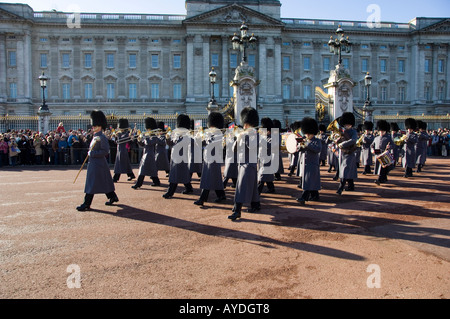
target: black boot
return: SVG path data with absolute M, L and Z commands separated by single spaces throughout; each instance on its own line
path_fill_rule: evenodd
M 275 193 L 275 187 L 273 182 L 267 182 L 267 185 L 268 189 L 267 193 Z
M 120 177 L 121 174 L 114 174 L 113 178 L 113 182 L 116 183 L 119 181 Z
M 154 183 L 150 186 L 155 187 L 159 187 L 161 184 L 159 178 L 160 177 L 151 177 L 151 178 L 153 182 Z
M 185 190 L 181 193 L 185 194 L 188 194 L 193 193 L 193 188 L 191 183 L 187 183 L 186 185 L 185 183 Z
M 280 173 L 275 173 L 275 180 L 277 181 L 281 181 L 281 177 Z
M 85 197 L 84 203 L 76 208 L 79 211 L 86 211 L 90 210 L 90 208 L 94 195 L 92 194 L 86 194 Z
M 217 196 L 217 197 L 215 201 L 217 203 L 219 203 L 226 200 L 226 195 L 224 190 L 217 190 L 215 191 Z
M 302 196 L 299 198 L 297 198 L 297 202 L 301 203 L 299 204 L 303 206 L 307 203 L 305 202 L 308 201 L 310 197 L 310 191 L 306 191 L 308 190 L 304 191 L 303 190 Z
M 235 204 L 232 211 L 233 211 L 233 214 L 227 217 L 231 220 L 234 221 L 237 219 L 241 218 L 242 203 L 235 203 Z
M 264 187 L 264 182 L 261 182 L 261 180 L 258 184 L 257 189 L 258 187 L 258 193 L 261 194 Z
M 140 175 L 139 176 L 135 185 L 134 185 L 130 188 L 136 189 L 140 189 L 138 188 L 142 187 L 145 177 L 146 176 Z
M 261 208 L 260 202 L 252 202 L 251 204 L 251 208 L 249 209 L 248 210 L 249 213 L 254 213 L 260 210 Z
M 224 178 L 223 183 L 224 189 L 227 187 L 229 178 Z
M 346 182 L 346 180 L 345 179 L 341 179 L 339 188 L 338 189 L 336 193 L 339 195 L 341 195 L 344 190 Z
M 320 200 L 319 191 L 312 191 L 311 190 L 310 195 L 309 201 L 318 201 Z
M 355 191 L 354 179 L 353 181 L 353 179 L 349 179 L 348 182 L 348 186 L 346 190 L 347 191 Z
M 195 205 L 202 206 L 204 205 L 204 202 L 207 202 L 209 196 L 209 192 L 211 191 L 203 189 L 201 193 L 200 198 L 196 201 L 194 203 Z
M 131 173 L 127 174 L 128 176 L 128 181 L 130 181 L 136 178 L 134 174 L 135 173 Z
M 176 190 L 177 186 L 177 184 L 175 183 L 170 183 L 169 187 L 167 191 L 164 195 L 162 195 L 163 198 L 168 199 L 172 198 Z
M 230 187 L 235 188 L 236 188 L 237 182 L 237 178 L 232 178 L 232 186 Z
M 106 202 L 105 205 L 110 206 L 112 206 L 115 202 L 119 202 L 119 200 L 115 192 L 113 192 L 106 194 L 106 195 L 109 200 L 109 201 Z

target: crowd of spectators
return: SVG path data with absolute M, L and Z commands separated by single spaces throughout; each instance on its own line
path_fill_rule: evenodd
M 81 165 L 86 157 L 93 134 L 90 129 L 86 131 L 81 129 L 66 131 L 61 123 L 56 130 L 44 134 L 30 130 L 9 130 L 4 133 L 0 133 L 0 167 L 4 166 L 31 165 Z M 443 129 L 441 128 L 437 130 L 428 130 L 429 135 L 428 152 L 428 156 L 450 156 L 450 132 L 448 128 Z M 139 164 L 144 149 L 138 144 L 136 140 L 127 143 L 127 147 L 132 164 Z M 108 162 L 114 164 L 117 148 L 114 135 L 111 130 L 106 130 L 105 135 L 109 138 L 110 144 L 110 153 L 108 157 Z
M 24 130 L 10 130 L 0 134 L 0 167 L 4 166 L 45 165 L 81 165 L 84 161 L 87 155 L 93 134 L 90 130 L 65 130 L 63 125 L 59 125 L 57 129 L 46 134 L 33 131 L 28 129 Z M 142 155 L 143 149 L 138 144 L 136 140 L 126 143 L 132 164 L 138 164 Z M 114 164 L 117 147 L 114 136 L 110 130 L 106 130 L 105 134 L 110 140 L 111 151 L 108 157 L 108 162 Z

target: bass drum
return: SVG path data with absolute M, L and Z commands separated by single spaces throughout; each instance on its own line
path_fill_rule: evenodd
M 298 142 L 297 141 L 298 137 L 296 134 L 292 133 L 286 138 L 286 149 L 288 153 L 293 154 L 297 152 L 298 151 L 297 146 L 298 146 Z
M 291 133 L 285 133 L 281 135 L 281 143 L 280 148 L 281 152 L 286 153 L 287 153 L 286 142 L 286 141 L 288 137 Z

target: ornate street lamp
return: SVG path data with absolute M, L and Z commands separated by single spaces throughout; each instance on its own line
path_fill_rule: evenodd
M 45 90 L 47 87 L 48 77 L 44 75 L 46 74 L 43 71 L 42 74 L 39 78 L 40 83 L 40 87 L 41 87 L 43 92 L 42 99 L 43 102 L 42 105 L 39 110 L 41 112 L 48 112 L 49 110 L 47 104 L 46 106 L 45 94 Z
M 338 60 L 338 64 L 341 65 L 342 63 L 342 53 L 350 53 L 351 51 L 352 44 L 349 39 L 349 37 L 345 37 L 344 32 L 340 25 L 339 25 L 337 31 L 336 29 L 337 38 L 333 39 L 332 35 L 328 43 L 330 51 L 330 53 L 334 53 L 334 54 L 339 56 Z
M 252 32 L 251 37 L 248 33 L 248 29 L 249 30 L 248 26 L 247 26 L 244 21 L 240 28 L 241 34 L 240 38 L 236 33 L 235 33 L 232 39 L 233 49 L 236 50 L 240 50 L 242 54 L 242 62 L 247 62 L 247 50 L 250 48 L 254 48 L 257 41 L 257 39 Z
M 364 121 L 373 121 L 372 116 L 373 110 L 372 103 L 370 97 L 370 88 L 372 84 L 372 77 L 368 71 L 364 79 L 366 90 L 366 100 L 363 107 L 363 113 Z
M 210 102 L 212 104 L 216 104 L 215 97 L 215 86 L 217 75 L 217 74 L 214 69 L 214 67 L 213 66 L 209 74 L 209 75 L 211 86 L 211 92 L 212 96 Z

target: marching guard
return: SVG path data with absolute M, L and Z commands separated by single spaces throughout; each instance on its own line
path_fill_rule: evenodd
M 241 218 L 241 212 L 243 204 L 251 203 L 251 207 L 248 212 L 255 212 L 261 209 L 260 202 L 260 196 L 258 192 L 257 181 L 257 160 L 258 142 L 258 136 L 256 128 L 259 124 L 259 116 L 256 109 L 249 107 L 242 109 L 240 116 L 243 124 L 244 132 L 239 135 L 235 143 L 236 148 L 235 149 L 238 153 L 238 178 L 235 193 L 233 212 L 233 214 L 227 217 L 233 221 L 237 219 Z
M 417 168 L 416 172 L 421 172 L 424 165 L 425 165 L 427 157 L 427 152 L 428 142 L 430 138 L 429 134 L 427 132 L 427 123 L 420 120 L 418 120 L 417 123 L 418 132 L 417 137 L 418 135 L 418 140 L 416 146 L 416 155 L 417 161 L 416 159 Z
M 390 129 L 390 125 L 387 121 L 383 120 L 379 120 L 377 123 L 377 129 L 379 133 L 374 139 L 370 146 L 372 154 L 382 154 L 387 151 L 392 149 L 393 141 L 389 131 Z M 389 172 L 391 169 L 391 165 L 384 167 L 379 162 L 375 173 L 379 176 L 375 183 L 379 185 L 388 181 L 387 177 Z
M 404 177 L 406 178 L 413 177 L 413 170 L 415 167 L 416 159 L 415 150 L 415 146 L 418 140 L 418 138 L 415 132 L 417 126 L 417 121 L 413 118 L 407 118 L 405 121 L 405 127 L 407 131 L 404 141 L 403 149 L 404 151 L 404 155 L 402 160 L 402 164 L 405 171 Z
M 280 181 L 281 179 L 281 175 L 285 173 L 284 170 L 283 158 L 282 154 L 281 149 L 280 149 L 278 157 L 279 165 L 278 170 L 275 174 L 275 180 Z M 282 138 L 281 134 L 282 126 L 280 121 L 275 119 L 275 120 L 271 121 L 273 122 L 273 127 L 274 129 L 278 129 L 279 135 L 279 144 L 281 148 L 281 142 Z
M 363 123 L 363 129 L 364 131 L 362 139 L 361 148 L 361 160 L 362 164 L 364 167 L 363 175 L 370 174 L 371 174 L 371 167 L 373 164 L 373 156 L 371 152 L 371 146 L 375 138 L 373 134 L 374 123 L 367 121 Z
M 269 118 L 262 118 L 261 121 L 261 128 L 265 130 L 264 134 L 259 134 L 260 140 L 264 140 L 264 143 L 259 143 L 258 160 L 259 164 L 258 175 L 258 192 L 261 194 L 264 188 L 264 184 L 267 184 L 267 193 L 275 193 L 275 187 L 274 183 L 275 177 L 274 173 L 267 173 L 267 170 L 271 170 L 271 164 L 275 161 L 279 162 L 279 157 L 275 158 L 272 152 L 272 140 L 271 131 L 273 127 L 273 121 Z M 266 145 L 267 147 L 265 150 L 262 145 Z M 266 151 L 266 154 L 261 153 Z
M 166 140 L 166 134 L 160 134 L 158 137 L 157 142 L 155 148 L 155 158 L 157 170 L 166 172 L 167 178 L 170 170 L 170 164 L 168 154 L 168 150 L 165 148 L 167 147 Z M 165 132 L 165 123 L 160 121 L 161 122 L 157 122 L 157 127 L 162 133 Z
M 143 184 L 145 176 L 150 176 L 153 182 L 152 187 L 160 186 L 160 181 L 158 175 L 158 171 L 156 166 L 155 155 L 155 146 L 159 138 L 151 133 L 157 129 L 157 124 L 154 118 L 145 118 L 145 125 L 147 132 L 143 137 L 138 137 L 139 144 L 143 146 L 144 150 L 143 155 L 140 162 L 138 178 L 136 184 L 131 187 L 134 189 L 139 189 Z
M 238 175 L 237 152 L 233 150 L 233 146 L 235 141 L 236 141 L 236 137 L 234 133 L 235 128 L 233 128 L 233 133 L 229 132 L 224 137 L 226 142 L 225 153 L 225 159 L 223 184 L 224 188 L 226 188 L 230 179 L 232 180 L 232 188 L 235 188 L 236 186 Z M 231 139 L 235 140 L 231 143 Z M 230 129 L 227 130 L 230 131 Z
M 301 176 L 302 186 L 303 192 L 301 197 L 296 200 L 301 204 L 299 205 L 305 205 L 306 201 L 319 201 L 319 190 L 321 189 L 320 170 L 320 154 L 322 150 L 322 140 L 316 137 L 318 133 L 319 129 L 317 122 L 311 118 L 304 118 L 302 122 L 302 131 L 306 136 L 306 140 L 299 145 L 299 169 Z
M 337 194 L 341 195 L 347 183 L 349 184 L 345 191 L 355 191 L 354 180 L 357 179 L 357 168 L 355 152 L 356 148 L 356 143 L 358 139 L 357 133 L 354 127 L 356 120 L 354 114 L 346 111 L 339 119 L 339 125 L 343 128 L 342 137 L 338 144 L 339 150 L 339 171 L 340 185 L 337 191 Z
M 114 169 L 114 174 L 113 181 L 118 182 L 121 174 L 127 174 L 128 178 L 128 182 L 136 178 L 133 172 L 130 159 L 126 145 L 123 141 L 131 138 L 131 134 L 129 130 L 129 123 L 127 119 L 119 119 L 117 138 L 116 142 L 117 144 L 117 151 Z
M 107 138 L 103 132 L 107 127 L 107 121 L 103 112 L 99 111 L 93 111 L 91 114 L 91 122 L 94 133 L 93 139 L 90 145 L 90 149 L 88 154 L 89 160 L 85 185 L 85 198 L 83 204 L 77 207 L 77 211 L 87 211 L 91 209 L 91 205 L 95 194 L 106 194 L 108 201 L 104 204 L 109 206 L 119 201 L 119 200 L 115 192 L 115 188 L 108 163 L 106 157 L 109 153 L 110 149 L 109 143 Z
M 327 129 L 325 125 L 320 123 L 319 128 L 318 138 L 321 140 L 322 148 L 320 154 L 320 160 L 321 166 L 326 166 L 327 157 L 328 153 L 327 141 L 328 137 L 326 133 Z
M 191 175 L 188 164 L 188 152 L 190 151 L 191 139 L 189 128 L 190 128 L 190 120 L 188 115 L 180 114 L 177 118 L 177 128 L 171 132 L 170 138 L 167 139 L 167 144 L 172 147 L 172 152 L 170 162 L 169 183 L 169 187 L 167 191 L 163 196 L 163 198 L 168 199 L 172 198 L 176 190 L 179 183 L 184 184 L 185 188 L 182 194 L 188 194 L 193 193 L 193 188 L 191 182 Z
M 226 196 L 222 179 L 223 145 L 223 137 L 222 130 L 224 126 L 224 119 L 222 114 L 217 112 L 211 112 L 208 117 L 208 130 L 204 132 L 205 137 L 203 142 L 205 147 L 204 149 L 203 164 L 201 175 L 200 187 L 202 191 L 199 199 L 193 203 L 196 205 L 203 206 L 205 202 L 207 202 L 210 191 L 214 190 L 217 196 L 215 202 L 218 203 L 226 200 Z
M 401 138 L 402 134 L 401 135 L 400 129 L 397 123 L 393 122 L 391 124 L 390 122 L 391 137 L 394 142 L 391 148 L 394 159 L 394 163 L 392 169 L 398 164 L 400 156 L 400 150 L 401 152 L 400 146 L 395 143 L 395 140 Z

